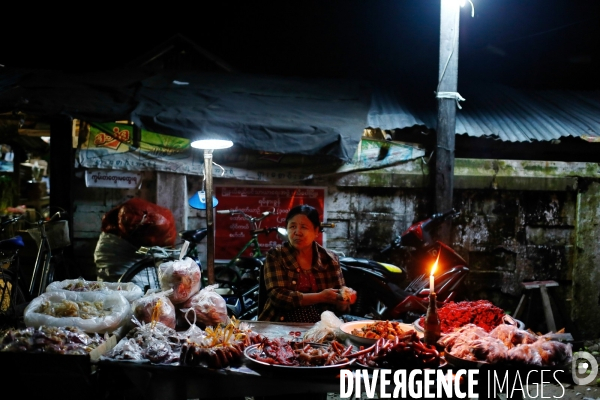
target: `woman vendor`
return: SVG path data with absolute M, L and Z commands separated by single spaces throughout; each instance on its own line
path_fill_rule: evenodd
M 319 245 L 315 240 L 321 231 L 319 214 L 314 207 L 307 205 L 299 205 L 291 209 L 286 216 L 286 224 L 288 240 L 272 249 L 267 253 L 264 269 L 264 277 L 267 294 L 267 298 L 264 309 L 259 316 L 259 320 L 287 322 L 320 322 L 322 311 L 329 310 L 340 313 L 347 312 L 356 300 L 356 291 L 346 287 L 337 254 Z

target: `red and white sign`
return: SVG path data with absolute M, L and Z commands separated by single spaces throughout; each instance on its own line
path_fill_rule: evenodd
M 326 192 L 326 187 L 283 187 L 249 186 L 245 187 L 235 186 L 215 186 L 214 194 L 218 200 L 218 206 L 215 210 L 240 210 L 252 217 L 260 217 L 262 212 L 274 210 L 276 214 L 267 217 L 263 220 L 258 228 L 285 227 L 285 218 L 290 209 L 296 205 L 305 204 L 315 207 L 321 216 L 321 221 L 326 221 L 326 211 L 324 207 Z M 239 214 L 233 215 L 215 213 L 215 260 L 228 260 L 234 258 L 237 254 L 251 238 L 252 224 Z M 281 243 L 276 232 L 272 232 L 269 236 L 259 235 L 258 239 L 263 254 L 276 244 Z M 318 243 L 323 244 L 323 236 L 321 233 L 317 239 Z M 253 249 L 248 249 L 242 256 L 250 256 Z

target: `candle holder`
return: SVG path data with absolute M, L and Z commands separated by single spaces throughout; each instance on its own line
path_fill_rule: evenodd
M 437 297 L 435 292 L 431 292 L 429 296 L 429 303 L 424 323 L 424 339 L 426 344 L 435 346 L 440 337 L 441 331 L 441 324 L 437 310 Z

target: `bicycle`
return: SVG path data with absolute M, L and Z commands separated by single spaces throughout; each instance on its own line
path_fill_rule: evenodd
M 249 319 L 257 315 L 258 305 L 258 279 L 264 258 L 258 240 L 258 235 L 271 233 L 278 228 L 259 229 L 258 227 L 261 221 L 274 212 L 263 212 L 260 217 L 252 217 L 239 210 L 217 210 L 218 213 L 240 214 L 249 221 L 254 229 L 251 230 L 252 237 L 242 248 L 227 264 L 216 266 L 215 271 L 215 280 L 223 290 L 219 291 L 227 302 L 229 313 L 239 319 Z M 135 263 L 119 278 L 118 282 L 133 282 L 142 288 L 145 294 L 149 289 L 160 289 L 160 282 L 158 267 L 161 263 L 179 258 L 182 249 L 176 249 L 155 246 L 151 247 L 141 247 L 135 252 L 148 256 Z M 207 228 L 180 232 L 179 236 L 190 243 L 185 255 L 191 258 L 202 268 L 197 251 L 197 245 L 207 236 Z M 252 256 L 248 257 L 241 256 L 249 247 L 253 248 Z M 206 282 L 203 278 L 203 287 L 206 287 Z M 244 269 L 244 273 L 239 272 Z
M 20 235 L 16 235 L 7 239 L 0 240 L 0 328 L 3 325 L 14 325 L 22 311 L 21 305 L 26 303 L 25 296 L 20 286 L 20 259 L 18 253 L 25 245 L 23 239 Z M 4 233 L 9 226 L 18 222 L 22 217 L 22 215 L 2 222 L 0 232 Z
M 60 220 L 68 215 L 63 209 L 55 213 L 49 218 L 41 218 L 35 224 L 36 226 L 26 230 L 36 242 L 38 247 L 36 258 L 31 279 L 27 293 L 31 299 L 42 294 L 49 283 L 53 282 L 57 274 L 61 274 L 58 280 L 77 278 L 79 274 L 73 272 L 74 268 L 68 264 L 66 259 L 62 253 L 62 250 L 71 244 L 69 236 L 68 223 L 66 220 Z
M 22 315 L 25 308 L 30 301 L 44 292 L 47 285 L 55 280 L 57 272 L 62 274 L 61 279 L 75 277 L 68 265 L 61 252 L 63 248 L 67 247 L 70 243 L 67 221 L 59 220 L 67 214 L 63 211 L 59 211 L 49 218 L 42 218 L 35 223 L 35 227 L 26 230 L 37 243 L 37 251 L 31 279 L 27 280 L 21 267 L 19 252 L 25 245 L 22 236 L 18 235 L 8 239 L 0 241 L 0 251 L 3 260 L 0 274 L 3 284 L 0 290 L 2 300 L 7 302 L 6 310 L 0 314 L 12 322 L 16 322 Z M 2 232 L 9 225 L 19 221 L 24 217 L 22 215 L 2 222 Z
M 219 284 L 220 288 L 229 288 L 230 292 L 223 295 L 226 298 L 234 298 L 238 304 L 234 309 L 234 314 L 238 319 L 245 320 L 250 320 L 258 316 L 259 279 L 262 273 L 262 269 L 266 255 L 261 250 L 258 238 L 260 234 L 268 235 L 272 232 L 277 231 L 282 228 L 273 227 L 260 229 L 260 224 L 265 218 L 271 215 L 275 215 L 275 212 L 266 211 L 261 213 L 261 217 L 253 217 L 240 210 L 216 210 L 221 214 L 240 215 L 250 223 L 251 229 L 250 231 L 251 237 L 232 259 L 224 265 L 219 265 L 215 267 L 215 281 Z M 252 251 L 251 256 L 242 256 L 251 247 Z
M 135 253 L 145 255 L 146 257 L 135 263 L 122 274 L 117 282 L 132 282 L 141 287 L 144 293 L 151 289 L 160 289 L 160 281 L 158 271 L 158 266 L 162 263 L 171 260 L 177 260 L 183 250 L 185 256 L 193 259 L 201 269 L 201 262 L 198 255 L 197 246 L 207 235 L 207 228 L 194 230 L 188 230 L 180 232 L 179 237 L 185 240 L 181 248 L 167 248 L 158 246 L 146 247 L 142 246 Z

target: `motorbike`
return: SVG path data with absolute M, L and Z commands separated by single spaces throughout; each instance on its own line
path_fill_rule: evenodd
M 392 249 L 400 249 L 403 254 L 403 265 L 396 266 L 369 260 L 346 257 L 340 257 L 341 266 L 347 285 L 357 291 L 357 302 L 351 307 L 350 315 L 345 320 L 351 320 L 353 315 L 362 318 L 397 320 L 412 322 L 426 313 L 429 301 L 429 278 L 433 266 L 437 259 L 437 266 L 434 276 L 434 289 L 436 293 L 438 308 L 449 302 L 464 298 L 464 293 L 461 289 L 469 270 L 466 262 L 454 249 L 433 237 L 438 227 L 446 220 L 457 216 L 461 213 L 453 209 L 446 212 L 432 215 L 431 217 L 413 224 L 380 252 L 387 255 Z M 392 273 L 399 270 L 403 272 Z

